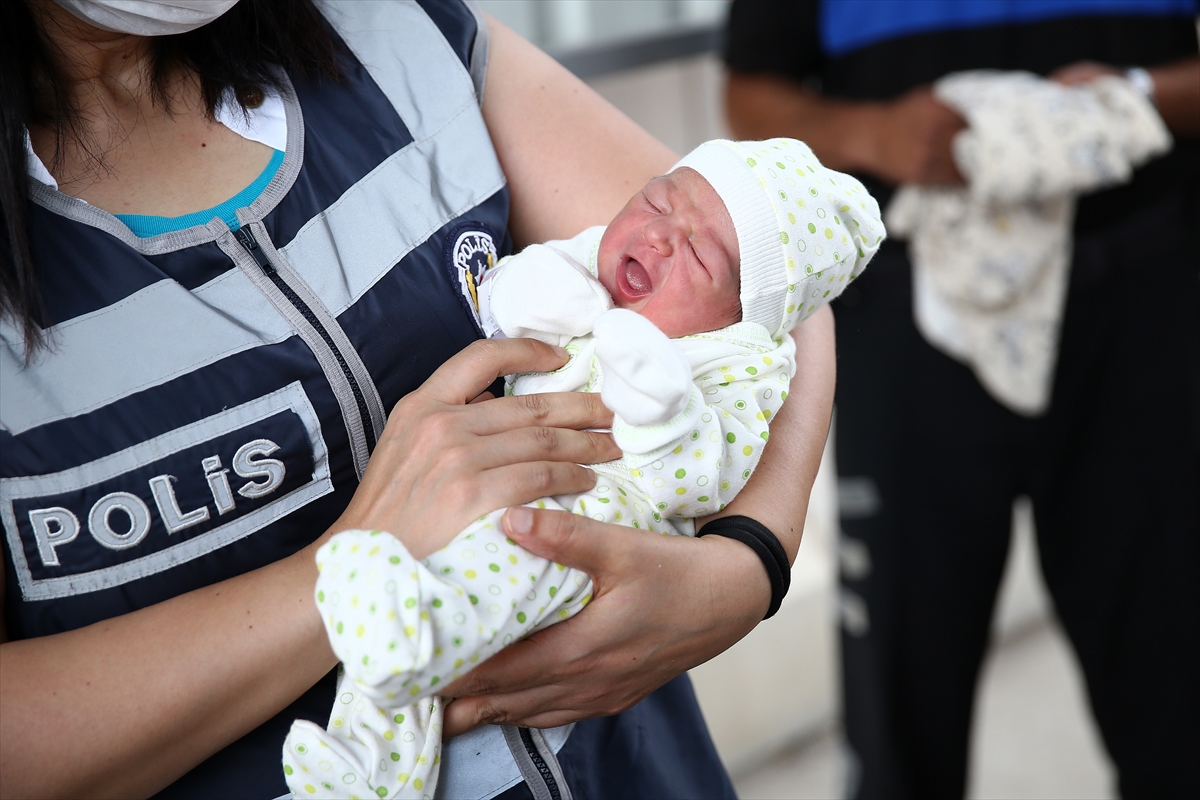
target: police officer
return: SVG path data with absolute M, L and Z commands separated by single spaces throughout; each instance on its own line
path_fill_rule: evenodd
M 633 187 L 672 165 L 674 156 L 527 43 L 459 3 L 306 3 L 265 0 L 119 3 L 106 0 L 24 0 L 0 5 L 5 220 L 0 375 L 0 519 L 3 523 L 2 776 L 6 795 L 281 796 L 280 745 L 292 718 L 326 721 L 333 703 L 332 656 L 313 606 L 314 550 L 331 531 L 356 526 L 393 531 L 416 553 L 433 551 L 483 511 L 590 486 L 586 464 L 616 455 L 609 438 L 585 432 L 610 419 L 592 394 L 473 403 L 500 374 L 557 368 L 563 355 L 529 341 L 480 343 L 463 269 L 528 242 L 561 237 L 612 217 Z M 454 687 L 445 732 L 452 737 L 489 722 L 555 727 L 585 719 L 555 741 L 568 790 L 613 796 L 732 795 L 682 671 L 724 649 L 760 620 L 772 597 L 767 572 L 752 549 L 720 536 L 675 541 L 548 513 L 509 517 L 509 534 L 539 553 L 589 570 L 597 581 L 596 600 L 578 617 L 512 649 Z M 826 315 L 804 325 L 799 390 L 782 412 L 758 475 L 733 507 L 774 529 L 792 557 L 827 426 L 832 387 L 831 322 Z M 511 786 L 491 761 L 471 763 L 445 770 L 493 779 L 482 797 Z

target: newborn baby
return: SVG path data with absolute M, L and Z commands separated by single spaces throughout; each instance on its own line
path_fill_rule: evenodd
M 566 348 L 569 362 L 556 372 L 522 375 L 509 380 L 512 393 L 597 389 L 614 414 L 613 435 L 625 456 L 596 466 L 597 484 L 589 493 L 541 499 L 531 506 L 561 509 L 654 532 L 694 535 L 693 519 L 721 510 L 745 484 L 757 463 L 794 371 L 794 343 L 787 331 L 841 291 L 863 269 L 885 236 L 877 204 L 857 180 L 822 167 L 803 142 L 780 138 L 763 142 L 708 141 L 637 193 L 607 227 L 594 227 L 569 240 L 549 242 L 502 260 L 483 278 L 478 291 L 483 328 L 491 336 L 527 336 Z M 349 531 L 338 534 L 318 552 L 317 603 L 344 670 L 327 730 L 302 720 L 293 725 L 282 754 L 287 781 L 295 797 L 432 797 L 437 779 L 443 702 L 436 690 L 511 643 L 579 611 L 592 597 L 588 575 L 536 557 L 508 540 L 499 527 L 503 508 L 473 523 L 443 549 L 417 562 L 396 538 L 385 532 Z

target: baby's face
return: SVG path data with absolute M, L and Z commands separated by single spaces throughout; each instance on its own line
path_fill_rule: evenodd
M 618 307 L 630 309 L 649 319 L 668 336 L 673 338 L 722 328 L 741 320 L 739 292 L 739 249 L 734 225 L 725 205 L 710 184 L 693 169 L 683 168 L 653 180 L 632 198 L 607 227 L 598 250 L 598 276 Z

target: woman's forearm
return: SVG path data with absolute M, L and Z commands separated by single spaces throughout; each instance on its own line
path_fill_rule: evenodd
M 511 646 L 445 689 L 448 696 L 460 698 L 446 707 L 445 734 L 452 737 L 483 723 L 505 723 L 547 727 L 623 711 L 676 675 L 723 652 L 755 626 L 768 608 L 772 593 L 764 565 L 750 548 L 724 536 L 670 537 L 602 523 L 571 513 L 511 508 L 504 518 L 505 532 L 536 555 L 587 571 L 595 583 L 594 598 L 583 613 Z M 797 346 L 797 371 L 789 396 L 772 425 L 770 441 L 750 482 L 723 513 L 751 516 L 774 530 L 793 560 L 799 546 L 808 499 L 827 435 L 832 405 L 835 374 L 833 316 L 827 307 L 794 330 Z
M 147 796 L 176 780 L 199 762 L 281 711 L 335 665 L 311 592 L 317 573 L 309 547 L 292 556 L 260 569 L 132 613 L 66 633 L 0 644 L 0 739 L 1 794 L 5 797 Z
M 608 223 L 635 192 L 649 180 L 668 171 L 678 156 L 559 64 L 499 22 L 489 19 L 490 52 L 483 108 L 484 117 L 511 192 L 512 206 L 509 228 L 518 247 L 547 240 L 568 238 L 593 225 Z

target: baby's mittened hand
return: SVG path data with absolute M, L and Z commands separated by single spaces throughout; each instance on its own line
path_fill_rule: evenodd
M 487 305 L 496 325 L 508 338 L 525 337 L 534 338 L 552 345 L 563 346 L 572 338 L 584 335 L 590 331 L 594 320 L 612 306 L 612 300 L 600 282 L 591 276 L 587 269 L 554 248 L 541 244 L 529 246 L 519 254 L 508 259 L 496 270 L 487 287 Z
M 601 314 L 596 320 L 593 331 L 596 341 L 596 355 L 603 371 L 601 395 L 604 404 L 627 424 L 638 426 L 666 423 L 684 410 L 693 387 L 690 365 L 680 348 L 650 321 L 636 313 L 625 309 L 612 309 Z

